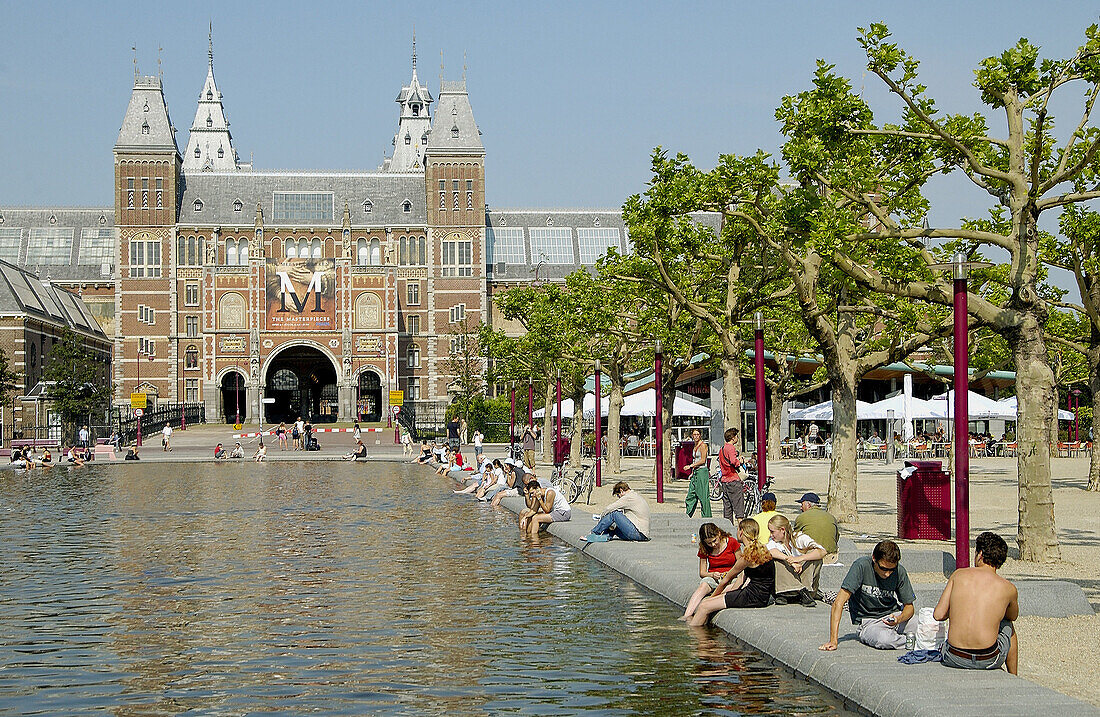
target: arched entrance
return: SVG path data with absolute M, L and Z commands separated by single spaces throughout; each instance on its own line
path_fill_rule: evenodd
M 365 369 L 359 374 L 358 383 L 358 420 L 364 422 L 379 422 L 382 417 L 382 397 L 381 378 L 375 373 Z
M 327 355 L 318 349 L 308 346 L 292 346 L 280 352 L 268 362 L 265 397 L 274 401 L 265 405 L 264 417 L 266 423 L 292 422 L 301 417 L 314 423 L 334 422 L 338 419 L 339 405 L 336 369 Z
M 246 380 L 242 373 L 232 369 L 224 375 L 220 383 L 225 422 L 231 424 L 243 422 L 247 419 L 247 395 Z

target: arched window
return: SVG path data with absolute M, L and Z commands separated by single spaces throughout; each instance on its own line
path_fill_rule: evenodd
M 356 255 L 356 264 L 360 266 L 366 265 L 368 262 L 368 247 L 366 239 L 361 238 L 357 240 Z
M 241 238 L 238 242 L 238 263 L 243 266 L 247 265 L 249 257 L 249 243 L 247 239 Z
M 218 158 L 223 158 L 224 156 L 224 149 L 220 146 L 217 153 Z
M 426 254 L 426 248 L 425 237 L 421 236 L 419 239 L 419 265 L 427 265 Z
M 381 258 L 380 241 L 376 237 L 370 241 L 370 264 L 374 266 L 378 266 L 382 263 Z
M 311 250 L 310 254 L 313 259 L 322 258 L 322 244 L 320 238 L 313 238 L 310 244 Z
M 275 372 L 271 380 L 271 386 L 273 390 L 286 391 L 293 391 L 298 390 L 299 384 L 298 376 L 292 370 L 287 368 L 283 368 Z
M 407 249 L 407 236 L 401 236 L 399 240 L 399 265 L 405 265 L 407 261 L 406 249 Z
M 194 150 L 194 157 L 196 158 L 200 158 L 201 154 L 200 149 L 197 145 Z
M 412 212 L 411 211 L 411 202 L 407 200 L 403 202 L 402 207 L 402 211 L 406 213 Z
M 420 350 L 418 346 L 414 345 L 410 345 L 407 350 L 407 368 L 420 368 Z
M 185 369 L 196 369 L 199 367 L 198 350 L 195 345 L 189 345 L 185 351 Z
M 285 256 L 288 258 L 297 258 L 298 253 L 297 246 L 297 242 L 292 238 L 288 238 L 285 243 Z
M 410 145 L 411 143 L 411 138 L 410 134 L 406 133 L 404 140 L 405 145 Z
M 238 252 L 237 243 L 235 239 L 230 238 L 226 240 L 226 260 L 225 262 L 227 266 L 233 266 L 238 264 Z

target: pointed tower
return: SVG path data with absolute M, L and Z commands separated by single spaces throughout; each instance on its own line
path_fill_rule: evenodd
M 222 96 L 216 85 L 213 70 L 212 29 L 211 31 L 208 53 L 208 74 L 199 97 L 198 105 L 194 121 L 190 129 L 188 144 L 183 156 L 183 172 L 212 171 L 235 171 L 239 169 L 237 156 L 222 103 Z
M 426 87 L 421 86 L 417 78 L 415 40 L 414 35 L 412 61 L 412 77 L 409 85 L 402 88 L 396 100 L 400 107 L 400 117 L 398 130 L 393 140 L 394 152 L 391 158 L 383 162 L 381 170 L 395 172 L 418 172 L 424 169 L 424 154 L 430 127 L 429 108 L 434 99 Z
M 165 339 L 172 333 L 173 300 L 169 282 L 171 249 L 173 244 L 177 219 L 181 161 L 159 76 L 142 77 L 135 74 L 134 86 L 114 150 L 116 251 L 118 279 L 115 283 L 115 315 L 118 319 L 113 352 L 115 399 L 121 402 L 131 393 L 151 393 L 163 400 L 176 400 L 170 369 L 174 356 L 174 343 Z M 162 358 L 160 362 L 150 362 L 151 357 Z

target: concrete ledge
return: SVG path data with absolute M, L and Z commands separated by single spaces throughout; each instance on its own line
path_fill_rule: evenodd
M 724 610 L 717 614 L 713 623 L 741 642 L 769 656 L 795 674 L 826 688 L 860 711 L 882 716 L 1005 715 L 1063 714 L 1100 716 L 1100 711 L 1089 704 L 1000 671 L 979 673 L 948 669 L 939 664 L 903 665 L 896 660 L 901 651 L 878 651 L 858 643 L 847 615 L 842 622 L 839 650 L 827 653 L 817 649 L 828 637 L 828 606 L 820 603 L 814 609 L 791 605 L 758 609 Z M 574 508 L 572 521 L 550 525 L 549 532 L 583 552 L 678 605 L 684 605 L 698 584 L 696 548 L 689 539 L 702 519 L 655 515 L 653 540 L 640 543 L 617 541 L 589 544 L 579 540 L 592 528 L 591 510 Z M 1019 581 L 1022 613 L 1037 615 L 1042 603 L 1078 604 L 1073 588 L 1088 607 L 1079 586 L 1061 581 Z M 918 607 L 935 604 L 943 586 L 923 585 L 918 588 Z M 506 498 L 502 504 L 516 513 L 524 506 L 518 498 Z M 920 551 L 903 551 L 903 563 L 909 568 L 909 555 Z M 857 556 L 852 543 L 847 554 Z

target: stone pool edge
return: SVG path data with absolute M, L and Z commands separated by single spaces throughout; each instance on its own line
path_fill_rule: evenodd
M 1100 715 L 1100 710 L 1090 704 L 1003 671 L 979 673 L 947 669 L 938 664 L 904 665 L 896 661 L 899 651 L 876 651 L 855 641 L 847 615 L 842 622 L 840 649 L 829 654 L 816 648 L 828 638 L 828 607 L 822 604 L 812 610 L 797 605 L 775 606 L 758 610 L 725 610 L 717 615 L 712 624 L 796 674 L 833 693 L 846 707 L 881 717 L 963 715 L 986 716 L 990 714 L 1028 716 L 1045 712 L 1079 715 Z M 573 520 L 548 526 L 551 534 L 621 574 L 678 605 L 684 606 L 698 582 L 697 561 L 689 542 L 682 546 L 666 534 L 644 543 L 612 542 L 589 544 L 579 540 L 591 527 L 588 510 L 574 510 Z M 524 506 L 519 498 L 507 498 L 501 503 L 515 514 Z

